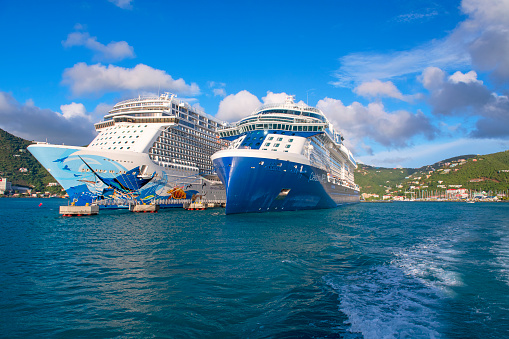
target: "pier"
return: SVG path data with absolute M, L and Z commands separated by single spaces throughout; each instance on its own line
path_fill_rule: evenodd
M 77 206 L 73 205 L 61 206 L 60 205 L 59 212 L 62 216 L 82 216 L 95 215 L 99 213 L 99 206 L 94 204 L 92 205 L 88 205 L 84 206 Z
M 129 205 L 129 209 L 131 212 L 140 213 L 157 213 L 159 209 L 160 208 L 158 204 L 131 204 Z

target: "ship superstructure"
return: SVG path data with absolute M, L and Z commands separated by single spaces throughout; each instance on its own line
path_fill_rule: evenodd
M 229 148 L 215 153 L 212 158 L 216 170 L 226 188 L 227 199 L 226 214 L 235 213 L 296 210 L 303 209 L 332 208 L 344 203 L 354 203 L 359 201 L 359 190 L 354 181 L 354 170 L 357 165 L 352 154 L 343 143 L 343 139 L 319 109 L 302 104 L 295 104 L 293 96 L 288 96 L 284 103 L 264 105 L 247 117 L 232 125 L 223 127 L 218 131 L 221 138 L 231 141 Z
M 94 124 L 98 134 L 88 147 L 61 146 L 42 143 L 29 146 L 30 151 L 66 190 L 72 200 L 77 204 L 82 204 L 94 202 L 107 205 L 122 201 L 143 203 L 157 201 L 161 204 L 178 205 L 178 201 L 199 196 L 214 200 L 224 200 L 224 188 L 214 173 L 210 157 L 215 152 L 227 146 L 229 142 L 218 139 L 216 131 L 223 124 L 216 119 L 180 100 L 174 95 L 167 93 L 159 96 L 134 98 L 117 103 L 101 122 Z

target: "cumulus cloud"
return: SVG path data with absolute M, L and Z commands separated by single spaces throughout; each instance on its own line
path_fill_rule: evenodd
M 263 104 L 280 103 L 284 103 L 289 95 L 288 94 L 284 92 L 278 93 L 274 93 L 270 91 L 267 91 L 267 95 L 263 97 L 262 98 Z M 301 100 L 296 103 L 298 105 L 305 106 L 306 104 Z
M 474 137 L 481 138 L 504 137 L 509 137 L 509 102 L 507 96 L 502 96 L 492 92 L 484 85 L 482 81 L 478 80 L 476 72 L 472 71 L 467 73 L 457 72 L 450 76 L 438 68 L 433 67 L 425 70 L 420 78 L 423 85 L 429 92 L 428 102 L 432 108 L 432 112 L 437 115 L 467 115 L 477 119 L 475 128 L 470 134 Z
M 421 80 L 424 86 L 430 93 L 428 100 L 434 114 L 446 115 L 470 113 L 474 110 L 476 114 L 489 101 L 492 96 L 487 87 L 483 85 L 482 81 L 477 80 L 476 72 L 471 72 L 465 73 L 457 72 L 448 77 L 445 72 L 436 67 L 432 67 L 425 70 L 421 76 Z
M 46 141 L 58 144 L 63 143 L 75 145 L 87 145 L 95 136 L 95 130 L 86 113 L 82 104 L 73 103 L 69 105 L 62 105 L 61 107 L 63 114 L 47 109 L 43 109 L 36 107 L 32 101 L 22 104 L 16 101 L 14 97 L 10 94 L 5 92 L 0 92 L 0 127 L 10 133 L 28 140 Z
M 242 90 L 236 94 L 231 94 L 224 98 L 220 103 L 216 118 L 225 121 L 234 122 L 239 120 L 244 117 L 248 116 L 250 114 L 257 108 L 262 105 L 257 97 L 246 90 Z
M 74 32 L 69 34 L 66 40 L 62 41 L 62 45 L 67 48 L 75 46 L 83 46 L 95 52 L 94 59 L 96 61 L 119 61 L 128 58 L 134 58 L 134 48 L 124 41 L 117 42 L 113 41 L 105 45 L 97 41 L 97 37 L 92 37 L 86 32 Z
M 403 101 L 410 102 L 414 100 L 414 98 L 419 97 L 419 95 L 403 95 L 395 85 L 390 81 L 383 82 L 379 80 L 374 80 L 369 82 L 365 82 L 356 87 L 354 90 L 355 93 L 361 96 L 369 98 L 384 97 L 394 98 Z
M 434 138 L 438 132 L 437 128 L 433 126 L 428 118 L 420 111 L 414 114 L 404 110 L 392 112 L 387 112 L 382 103 L 371 103 L 365 107 L 357 101 L 346 107 L 340 100 L 330 98 L 326 98 L 319 101 L 317 105 L 334 125 L 337 128 L 345 135 L 345 143 L 354 150 L 362 149 L 363 140 L 370 139 L 386 147 L 393 148 L 406 147 L 410 145 L 412 138 L 419 136 L 423 136 L 430 140 Z
M 263 102 L 264 104 L 277 103 L 284 103 L 288 95 L 284 92 L 278 93 L 274 93 L 270 91 L 267 91 L 267 95 L 264 97 L 262 97 Z
M 90 116 L 88 115 L 87 114 L 86 109 L 84 105 L 80 103 L 76 103 L 72 102 L 71 104 L 65 105 L 61 105 L 60 108 L 62 112 L 63 117 L 67 119 L 71 119 L 77 117 L 84 118 L 90 120 Z
M 114 4 L 118 7 L 124 9 L 132 9 L 132 4 L 130 3 L 134 0 L 107 0 L 110 2 Z
M 243 90 L 236 94 L 229 95 L 221 101 L 216 117 L 222 120 L 232 122 L 240 120 L 242 118 L 247 116 L 263 104 L 278 103 L 284 103 L 288 95 L 284 92 L 278 93 L 267 91 L 266 96 L 262 97 L 262 103 L 257 97 L 246 90 Z M 305 105 L 304 101 L 300 101 L 296 104 Z
M 463 73 L 459 71 L 458 71 L 449 77 L 449 81 L 456 84 L 461 82 L 464 83 L 476 83 L 483 84 L 483 82 L 477 79 L 477 74 L 475 71 L 471 71 L 467 73 Z
M 63 74 L 63 78 L 62 83 L 69 86 L 74 95 L 93 94 L 98 95 L 107 92 L 136 91 L 156 91 L 160 88 L 166 90 L 182 95 L 196 95 L 200 93 L 198 85 L 194 83 L 188 84 L 181 78 L 175 80 L 163 70 L 159 70 L 143 64 L 139 64 L 132 68 L 125 68 L 112 65 L 105 66 L 101 64 L 89 65 L 85 63 L 79 63 L 70 68 L 66 69 Z

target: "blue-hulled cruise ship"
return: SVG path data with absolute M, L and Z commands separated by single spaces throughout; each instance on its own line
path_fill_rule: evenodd
M 293 96 L 288 96 L 285 102 L 280 104 L 267 104 L 259 108 L 249 116 L 232 125 L 226 126 L 219 130 L 220 137 L 231 142 L 228 149 L 219 151 L 211 156 L 216 172 L 226 188 L 226 214 L 239 213 L 331 208 L 344 204 L 359 202 L 359 189 L 354 180 L 354 170 L 357 165 L 352 154 L 343 143 L 343 139 L 319 109 L 302 104 L 295 104 Z

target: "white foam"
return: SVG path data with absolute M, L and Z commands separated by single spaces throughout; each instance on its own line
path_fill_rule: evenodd
M 410 278 L 399 268 L 390 265 L 386 266 L 377 266 L 353 276 L 346 277 L 346 281 L 341 278 L 331 276 L 324 278 L 328 284 L 340 293 L 340 310 L 348 316 L 349 332 L 354 333 L 360 333 L 366 338 L 414 338 L 418 337 L 435 338 L 441 337 L 438 331 L 440 325 L 436 318 L 435 308 L 439 298 L 435 291 L 416 280 Z
M 462 276 L 456 271 L 456 266 L 462 253 L 454 248 L 457 240 L 464 236 L 465 227 L 450 227 L 414 246 L 397 250 L 393 253 L 394 257 L 388 264 L 370 267 L 354 275 L 343 277 L 335 277 L 331 275 L 324 278 L 327 283 L 339 292 L 340 309 L 348 318 L 347 322 L 350 333 L 360 333 L 366 338 L 439 338 L 441 327 L 437 314 L 441 308 L 441 300 L 456 296 L 452 287 L 463 286 Z
M 408 249 L 402 250 L 395 254 L 395 258 L 391 263 L 396 266 L 401 268 L 406 274 L 418 280 L 425 285 L 440 290 L 449 296 L 453 297 L 454 293 L 451 287 L 462 286 L 463 282 L 460 274 L 455 271 L 452 267 L 461 253 L 451 248 L 450 240 L 441 239 L 429 239 L 426 243 L 417 245 Z
M 495 262 L 499 272 L 500 279 L 509 285 L 509 234 L 506 233 L 509 232 L 505 230 L 503 231 L 499 231 L 498 234 L 500 236 L 500 240 L 495 242 L 490 251 L 496 256 Z

